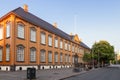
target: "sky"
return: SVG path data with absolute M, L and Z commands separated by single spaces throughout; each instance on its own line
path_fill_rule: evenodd
M 69 34 L 71 33 L 74 34 L 78 34 L 79 37 L 82 41 L 83 42 L 91 48 L 94 43 L 99 41 L 101 40 L 105 40 L 115 47 L 115 51 L 120 51 L 120 0 L 1 0 L 0 3 L 0 17 L 1 17 L 10 11 L 14 9 L 19 7 L 23 7 L 24 3 L 28 5 L 29 12 L 50 23 L 51 24 L 53 24 L 55 21 L 58 25 L 58 28 Z

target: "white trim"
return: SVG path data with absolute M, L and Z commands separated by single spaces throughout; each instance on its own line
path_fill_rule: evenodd
M 31 68 L 35 67 L 33 68 L 38 69 L 38 66 L 21 66 L 16 66 L 16 71 L 20 70 L 20 67 L 23 69 L 21 70 L 27 70 L 27 68 Z
M 0 66 L 1 67 L 1 71 L 10 71 L 10 66 Z

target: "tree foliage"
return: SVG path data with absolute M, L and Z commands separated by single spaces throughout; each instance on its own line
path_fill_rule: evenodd
M 108 64 L 109 61 L 114 59 L 114 47 L 110 45 L 111 44 L 106 41 L 98 41 L 100 42 L 95 42 L 92 47 L 92 52 L 94 56 L 94 59 L 98 59 L 99 57 L 100 62 L 107 62 Z
M 88 63 L 91 61 L 91 57 L 90 53 L 84 53 L 83 60 L 84 61 Z

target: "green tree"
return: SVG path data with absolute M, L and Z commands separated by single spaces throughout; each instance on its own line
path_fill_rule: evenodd
M 84 61 L 88 63 L 91 61 L 91 54 L 89 53 L 84 53 L 83 60 Z
M 101 63 L 109 63 L 110 60 L 114 60 L 114 47 L 110 45 L 111 44 L 106 41 L 98 41 L 100 42 L 95 42 L 92 47 L 92 52 L 95 57 L 93 58 L 96 60 Z

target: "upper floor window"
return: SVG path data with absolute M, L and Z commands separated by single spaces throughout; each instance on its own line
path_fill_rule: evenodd
M 74 44 L 72 47 L 72 52 L 74 52 Z
M 34 28 L 30 28 L 30 40 L 34 42 L 36 42 L 36 29 Z
M 54 45 L 57 49 L 58 47 L 58 39 L 56 38 L 55 37 L 55 42 L 53 43 L 55 43 Z
M 6 45 L 6 61 L 10 61 L 10 45 Z
M 7 22 L 6 27 L 6 36 L 7 38 L 10 37 L 10 29 L 11 25 L 10 22 Z
M 67 42 L 65 42 L 65 50 L 67 50 Z
M 46 37 L 45 33 L 41 32 L 41 44 L 46 44 Z
M 41 62 L 45 62 L 45 61 L 46 57 L 45 59 L 46 51 L 45 50 L 41 50 L 40 53 L 40 58 Z
M 0 26 L 0 39 L 3 39 L 3 28 L 4 27 Z
M 70 42 L 68 45 L 68 49 L 70 52 L 71 49 Z
M 52 46 L 52 36 L 49 35 L 48 38 L 48 45 L 51 46 Z
M 52 52 L 50 51 L 48 51 L 48 62 L 52 62 Z
M 2 61 L 3 53 L 3 49 L 4 48 L 0 47 L 0 61 Z
M 62 50 L 63 46 L 63 42 L 64 41 L 60 40 L 60 47 Z
M 31 48 L 30 51 L 30 60 L 31 62 L 35 62 L 36 60 L 36 48 Z
M 17 27 L 18 31 L 18 36 L 19 38 L 23 38 L 24 40 L 24 25 L 20 23 L 19 22 L 17 26 L 19 27 Z
M 24 46 L 20 45 L 18 46 L 17 47 L 17 61 L 24 61 Z

